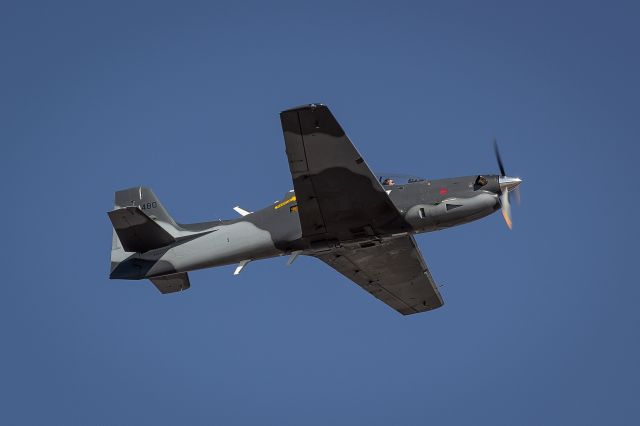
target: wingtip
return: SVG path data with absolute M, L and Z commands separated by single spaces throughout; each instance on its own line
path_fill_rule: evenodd
M 314 109 L 320 107 L 325 107 L 327 106 L 321 103 L 312 103 L 310 104 L 306 104 L 294 107 L 281 111 L 281 114 L 289 112 L 304 110 Z

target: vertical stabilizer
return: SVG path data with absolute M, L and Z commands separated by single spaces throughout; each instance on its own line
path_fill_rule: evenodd
M 144 214 L 144 215 L 151 219 L 171 236 L 175 236 L 178 228 L 175 221 L 168 213 L 152 190 L 152 189 L 144 187 L 134 187 L 128 189 L 120 190 L 115 193 L 115 203 L 114 210 L 124 209 L 128 207 L 138 207 Z M 130 256 L 131 252 L 127 253 L 114 228 L 112 241 L 111 262 L 111 271 L 113 271 L 118 264 Z
M 144 187 L 136 187 L 118 191 L 115 194 L 115 209 L 133 206 L 139 207 L 148 216 L 152 219 L 170 225 L 175 228 L 176 224 L 157 198 L 152 189 Z

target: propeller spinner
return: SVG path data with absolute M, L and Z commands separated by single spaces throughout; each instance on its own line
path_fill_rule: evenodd
M 510 200 L 510 194 L 515 193 L 516 200 L 518 204 L 520 199 L 518 187 L 522 181 L 520 178 L 507 176 L 499 151 L 497 142 L 494 138 L 494 150 L 500 171 L 499 184 L 501 190 L 500 201 L 502 207 L 501 209 L 503 217 L 509 229 L 512 229 L 512 222 Z

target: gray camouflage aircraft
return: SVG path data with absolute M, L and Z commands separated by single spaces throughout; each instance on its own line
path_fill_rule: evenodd
M 250 212 L 235 206 L 239 218 L 191 224 L 179 224 L 169 215 L 151 189 L 139 186 L 115 193 L 115 209 L 107 213 L 114 227 L 110 279 L 149 280 L 163 293 L 177 292 L 190 287 L 187 271 L 238 263 L 234 275 L 239 274 L 249 261 L 288 255 L 288 266 L 301 254 L 318 258 L 400 313 L 406 315 L 432 310 L 443 305 L 443 300 L 416 244 L 413 234 L 434 231 L 474 221 L 501 209 L 507 224 L 511 229 L 510 194 L 521 182 L 520 178 L 507 177 L 496 144 L 494 147 L 501 175 L 486 174 L 435 180 L 407 177 L 379 176 L 373 173 L 327 107 L 321 104 L 311 104 L 283 111 L 280 115 L 293 187 L 282 199 L 259 211 Z

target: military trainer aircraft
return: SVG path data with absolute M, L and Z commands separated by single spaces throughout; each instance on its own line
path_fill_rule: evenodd
M 115 192 L 115 209 L 107 213 L 114 227 L 110 279 L 149 280 L 163 293 L 177 292 L 190 287 L 187 271 L 237 263 L 234 275 L 238 275 L 250 261 L 287 255 L 289 266 L 301 254 L 318 258 L 400 313 L 406 315 L 432 310 L 443 305 L 443 300 L 412 235 L 443 229 L 480 219 L 500 209 L 508 226 L 512 226 L 509 196 L 521 182 L 520 178 L 507 177 L 496 144 L 495 149 L 501 175 L 486 174 L 435 180 L 410 177 L 402 179 L 374 174 L 327 107 L 321 104 L 311 104 L 283 111 L 280 115 L 293 187 L 282 199 L 259 211 L 250 212 L 238 207 L 233 208 L 240 216 L 234 219 L 191 224 L 179 224 L 169 215 L 151 189 L 140 186 Z

